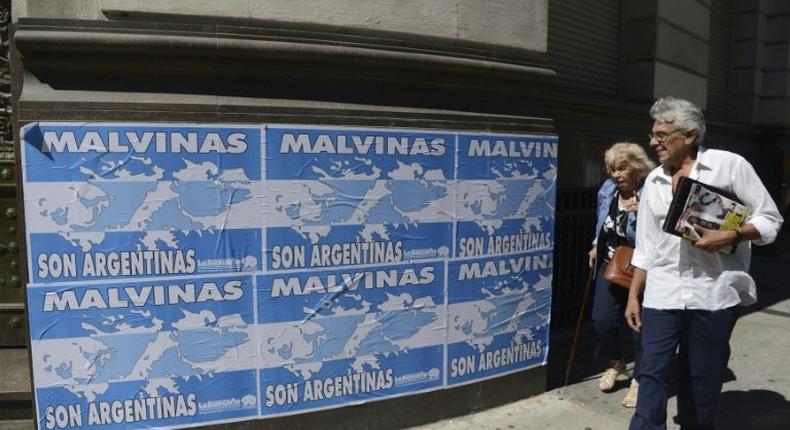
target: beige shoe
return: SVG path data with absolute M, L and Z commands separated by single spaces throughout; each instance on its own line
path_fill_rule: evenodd
M 632 379 L 631 384 L 627 393 L 625 397 L 622 402 L 622 405 L 627 408 L 635 408 L 637 403 L 639 383 L 636 379 Z
M 604 392 L 609 391 L 614 387 L 618 375 L 625 373 L 626 369 L 625 361 L 619 360 L 610 360 L 609 364 L 609 368 L 603 373 L 599 380 L 599 389 Z

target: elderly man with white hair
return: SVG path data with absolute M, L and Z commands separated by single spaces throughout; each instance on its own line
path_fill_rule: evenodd
M 629 429 L 666 429 L 667 390 L 672 359 L 678 346 L 678 416 L 682 429 L 712 429 L 714 408 L 720 393 L 730 353 L 729 339 L 737 317 L 737 305 L 754 303 L 756 296 L 754 282 L 748 274 L 752 244 L 762 245 L 774 242 L 783 222 L 775 204 L 749 162 L 735 153 L 704 148 L 705 120 L 701 109 L 689 101 L 671 97 L 656 100 L 650 111 L 654 123 L 650 135 L 650 146 L 656 151 L 660 165 L 646 177 L 637 219 L 636 246 L 632 262 L 636 269 L 624 315 L 630 327 L 641 332 L 642 356 L 638 374 L 639 390 L 636 409 Z M 696 242 L 688 241 L 662 231 L 662 226 L 680 178 L 685 176 L 735 194 L 752 212 L 739 230 L 721 231 L 694 226 L 702 238 Z M 733 254 L 717 251 L 737 244 Z

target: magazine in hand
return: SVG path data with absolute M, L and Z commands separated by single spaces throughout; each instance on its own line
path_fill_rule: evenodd
M 694 223 L 704 228 L 727 231 L 738 229 L 743 225 L 750 211 L 737 197 L 725 191 L 687 177 L 682 177 L 679 183 L 668 213 L 662 228 L 666 232 L 694 242 L 701 238 L 694 228 Z M 720 252 L 731 253 L 735 252 L 735 246 L 723 247 Z

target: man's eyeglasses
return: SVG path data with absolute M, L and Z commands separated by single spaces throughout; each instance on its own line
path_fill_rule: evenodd
M 654 133 L 650 132 L 648 135 L 651 140 L 655 140 L 660 143 L 662 143 L 667 140 L 670 136 L 679 131 L 679 130 L 676 129 L 669 133 L 662 132 Z

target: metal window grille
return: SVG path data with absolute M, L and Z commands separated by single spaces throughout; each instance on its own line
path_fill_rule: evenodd
M 554 265 L 551 324 L 553 329 L 572 328 L 575 323 L 581 303 L 588 271 L 587 254 L 591 247 L 595 226 L 597 188 L 576 188 L 574 189 L 559 189 L 557 193 L 556 206 L 555 231 Z

